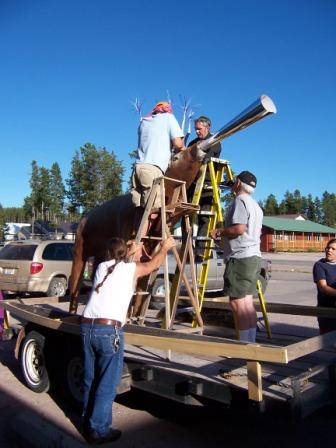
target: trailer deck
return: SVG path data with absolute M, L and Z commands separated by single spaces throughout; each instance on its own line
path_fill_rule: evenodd
M 161 321 L 149 315 L 145 326 L 126 324 L 125 329 L 126 345 L 125 358 L 130 386 L 189 404 L 200 405 L 207 399 L 215 400 L 230 406 L 238 396 L 257 405 L 262 410 L 270 409 L 274 405 L 284 405 L 290 408 L 295 418 L 307 416 L 315 410 L 334 401 L 335 397 L 336 331 L 325 335 L 305 338 L 300 335 L 273 332 L 273 336 L 270 341 L 264 331 L 258 331 L 256 345 L 234 340 L 234 330 L 230 328 L 205 327 L 205 335 L 191 333 L 189 323 L 179 323 L 174 330 L 165 330 L 159 327 Z M 58 335 L 79 335 L 79 315 L 70 315 L 67 311 L 69 302 L 54 298 L 19 299 L 3 301 L 2 306 L 10 313 L 27 323 L 30 329 L 56 331 Z M 294 314 L 315 316 L 320 313 L 336 314 L 334 310 L 268 303 L 268 313 Z M 227 303 L 223 302 L 219 308 L 227 309 Z M 19 337 L 18 347 L 24 334 Z M 217 331 L 221 336 L 214 335 Z

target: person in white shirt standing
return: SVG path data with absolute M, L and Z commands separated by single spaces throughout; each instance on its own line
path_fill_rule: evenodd
M 145 277 L 161 265 L 167 252 L 175 245 L 174 238 L 169 238 L 162 242 L 159 252 L 148 262 L 144 263 L 126 262 L 129 252 L 126 244 L 123 239 L 115 237 L 107 241 L 105 261 L 99 264 L 96 271 L 89 300 L 84 310 L 81 320 L 81 339 L 84 357 L 84 386 L 83 409 L 83 435 L 89 443 L 100 444 L 116 440 L 121 436 L 121 431 L 112 428 L 112 406 L 116 393 L 117 386 L 121 378 L 123 366 L 124 341 L 123 326 L 126 320 L 127 311 L 134 291 L 136 282 L 139 277 Z

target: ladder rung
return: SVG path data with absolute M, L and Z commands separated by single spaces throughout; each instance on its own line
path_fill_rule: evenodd
M 151 235 L 146 235 L 142 237 L 142 239 L 153 240 L 162 240 L 162 237 L 150 236 Z
M 140 292 L 136 292 L 132 295 L 146 295 L 151 294 L 149 292 L 145 291 L 138 291 Z
M 169 204 L 165 207 L 166 211 L 170 211 L 170 210 L 178 208 L 181 209 L 185 209 L 196 210 L 196 212 L 199 208 L 199 206 L 198 205 L 186 202 L 175 202 L 177 203 Z
M 187 182 L 177 179 L 168 177 L 166 176 L 161 177 L 165 180 L 169 181 L 173 183 L 181 184 L 185 184 Z
M 178 308 L 176 314 L 181 314 L 185 312 L 194 312 L 194 307 L 188 306 L 190 307 L 182 307 Z
M 211 156 L 210 161 L 225 165 L 229 165 L 231 163 L 227 160 L 216 158 L 212 157 Z
M 199 215 L 211 216 L 215 216 L 217 214 L 214 212 L 202 210 L 200 210 L 196 213 Z

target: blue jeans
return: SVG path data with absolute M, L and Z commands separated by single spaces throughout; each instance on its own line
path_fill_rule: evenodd
M 84 423 L 88 428 L 97 432 L 100 436 L 104 436 L 112 425 L 112 405 L 116 395 L 116 390 L 121 378 L 123 369 L 124 341 L 124 337 L 123 330 L 110 325 L 83 323 L 81 325 L 81 338 L 84 355 L 84 384 L 83 413 Z

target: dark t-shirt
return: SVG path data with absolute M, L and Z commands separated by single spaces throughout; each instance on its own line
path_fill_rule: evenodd
M 321 259 L 317 262 L 316 262 L 313 268 L 313 276 L 315 284 L 322 279 L 326 280 L 328 286 L 330 286 L 336 289 L 336 263 L 328 263 L 325 259 Z M 336 307 L 336 296 L 327 295 L 322 292 L 317 288 L 317 301 L 319 307 Z M 336 319 L 329 318 L 325 317 L 318 317 L 320 331 L 324 333 L 328 331 L 336 330 Z
M 314 282 L 316 283 L 320 280 L 324 279 L 327 283 L 327 285 L 336 289 L 336 263 L 328 263 L 325 259 L 321 259 L 316 262 L 313 268 L 313 274 Z M 318 293 L 317 298 L 319 306 L 335 306 L 336 300 L 336 296 L 331 296 L 323 293 L 317 288 Z
M 211 157 L 218 158 L 220 157 L 221 149 L 221 143 L 217 143 L 211 147 L 207 152 L 206 158 L 207 160 L 211 158 Z M 189 188 L 188 193 L 188 198 L 192 198 L 193 196 L 197 178 L 196 179 L 191 185 Z M 211 202 L 213 193 L 210 191 L 203 190 L 202 194 L 202 198 L 210 198 L 210 202 Z M 196 138 L 189 143 L 188 146 L 189 147 L 196 143 L 200 141 L 206 140 L 207 138 L 211 137 L 212 134 L 209 133 L 205 139 L 202 139 Z M 209 171 L 207 171 L 205 178 L 205 182 L 209 184 L 210 184 L 211 180 Z

